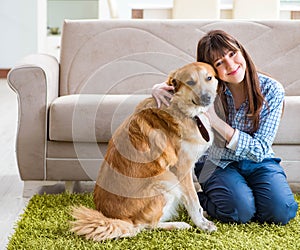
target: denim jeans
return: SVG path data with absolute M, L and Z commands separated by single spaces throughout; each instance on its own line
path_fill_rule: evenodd
M 204 165 L 200 167 L 196 165 L 196 169 L 200 172 L 199 180 L 203 191 L 198 193 L 200 203 L 204 210 L 212 217 L 224 222 L 230 222 L 245 223 L 251 220 L 255 220 L 261 222 L 267 222 L 285 225 L 296 216 L 298 205 L 294 199 L 294 196 L 287 182 L 285 173 L 280 165 L 280 159 L 276 158 L 269 158 L 258 163 L 246 160 L 229 164 L 225 169 L 215 166 L 211 161 L 206 161 Z

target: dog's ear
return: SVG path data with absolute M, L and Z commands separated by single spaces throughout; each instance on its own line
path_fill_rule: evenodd
M 167 83 L 168 85 L 173 86 L 173 84 L 172 80 L 173 80 L 175 75 L 175 71 L 171 71 L 168 76 Z
M 169 75 L 168 77 L 167 84 L 174 87 L 174 92 L 178 92 L 177 91 L 179 87 L 179 82 L 175 77 L 175 75 L 176 71 L 172 71 Z

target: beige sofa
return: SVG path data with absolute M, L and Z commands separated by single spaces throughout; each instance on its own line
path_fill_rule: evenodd
M 102 20 L 76 21 L 66 20 L 63 27 L 60 62 L 51 56 L 43 54 L 29 55 L 11 70 L 8 76 L 9 85 L 17 92 L 19 101 L 19 117 L 16 150 L 18 165 L 21 178 L 24 182 L 24 195 L 26 196 L 32 185 L 47 185 L 62 181 L 66 182 L 68 191 L 72 189 L 74 181 L 82 181 L 95 180 L 106 149 L 107 143 L 116 127 L 131 113 L 138 102 L 149 95 L 154 84 L 164 81 L 170 71 L 195 60 L 197 41 L 208 31 L 214 29 L 223 29 L 238 38 L 250 52 L 259 69 L 270 74 L 284 85 L 286 92 L 286 107 L 274 146 L 277 156 L 281 157 L 290 183 L 300 183 L 300 72 L 299 68 L 300 56 L 300 21 L 249 21 L 170 20 Z

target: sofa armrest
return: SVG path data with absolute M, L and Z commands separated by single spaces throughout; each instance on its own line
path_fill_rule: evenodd
M 18 99 L 18 128 L 16 144 L 16 153 L 20 175 L 22 180 L 42 180 L 46 179 L 45 172 L 46 153 L 48 126 L 48 108 L 51 102 L 58 96 L 59 76 L 59 64 L 56 58 L 49 55 L 39 54 L 35 54 L 26 57 L 10 70 L 7 78 L 9 86 L 17 93 Z

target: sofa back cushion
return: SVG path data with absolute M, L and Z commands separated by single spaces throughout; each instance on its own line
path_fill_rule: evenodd
M 185 64 L 196 60 L 196 49 L 198 40 L 207 32 L 214 29 L 223 29 L 239 39 L 252 56 L 259 70 L 270 74 L 284 85 L 287 95 L 295 96 L 300 94 L 300 72 L 298 63 L 300 56 L 300 21 L 281 20 L 275 21 L 199 20 L 80 20 L 66 20 L 63 27 L 61 50 L 60 95 L 81 94 L 141 94 L 150 93 L 151 87 L 156 83 L 164 81 L 169 72 Z

